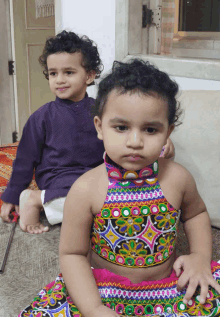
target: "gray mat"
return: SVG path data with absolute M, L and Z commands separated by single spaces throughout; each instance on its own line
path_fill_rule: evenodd
M 27 306 L 44 286 L 56 278 L 59 272 L 59 265 L 58 252 L 60 231 L 60 227 L 59 225 L 51 227 L 49 232 L 38 235 L 33 235 L 23 232 L 18 225 L 17 225 L 4 273 L 0 275 L 0 317 L 17 317 L 20 311 Z M 2 262 L 9 236 L 11 231 L 12 225 L 3 223 L 5 224 L 0 224 L 0 267 Z
M 59 225 L 51 227 L 49 232 L 38 235 L 32 235 L 21 231 L 19 225 L 17 225 L 13 241 L 9 255 L 4 274 L 0 276 L 0 317 L 17 317 L 20 311 L 27 306 L 44 286 L 55 279 L 59 271 L 59 264 L 58 253 L 60 229 Z M 5 250 L 12 226 L 11 224 L 0 223 L 0 267 L 1 265 Z M 220 250 L 219 246 L 220 242 L 220 231 L 216 229 L 212 229 L 213 235 L 213 260 L 220 260 Z M 188 249 L 185 234 L 183 233 L 182 226 L 180 226 L 179 235 L 178 249 L 177 251 L 178 255 L 187 253 Z

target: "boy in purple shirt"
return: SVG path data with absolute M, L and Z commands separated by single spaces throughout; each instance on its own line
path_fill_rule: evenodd
M 4 221 L 10 221 L 9 215 L 14 206 L 19 211 L 21 229 L 30 233 L 41 233 L 49 230 L 48 226 L 44 226 L 40 221 L 40 211 L 44 208 L 48 221 L 52 224 L 62 222 L 64 201 L 71 186 L 77 178 L 90 169 L 102 163 L 104 150 L 102 141 L 98 140 L 97 135 L 90 112 L 94 102 L 94 98 L 89 98 L 86 92 L 87 86 L 94 84 L 94 79 L 99 77 L 102 69 L 102 65 L 96 45 L 86 36 L 80 37 L 74 33 L 63 31 L 55 37 L 48 39 L 39 60 L 44 69 L 44 75 L 49 81 L 50 89 L 56 96 L 55 100 L 44 105 L 31 115 L 26 124 L 18 148 L 16 158 L 13 165 L 13 172 L 9 183 L 1 198 L 4 202 L 1 209 L 1 216 Z M 40 190 L 35 191 L 26 189 L 31 181 L 34 169 L 37 184 Z

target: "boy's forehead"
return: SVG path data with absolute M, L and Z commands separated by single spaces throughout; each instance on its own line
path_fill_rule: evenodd
M 64 67 L 73 66 L 82 66 L 82 56 L 81 52 L 70 53 L 64 52 L 57 52 L 59 53 L 51 54 L 47 57 L 47 65 L 49 69 L 50 65 L 54 67 L 61 65 L 66 66 Z

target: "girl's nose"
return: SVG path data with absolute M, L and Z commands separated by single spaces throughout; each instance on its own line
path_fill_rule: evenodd
M 143 141 L 141 133 L 135 130 L 136 131 L 131 131 L 128 136 L 127 141 L 127 145 L 128 147 L 137 148 L 142 148 L 144 144 Z

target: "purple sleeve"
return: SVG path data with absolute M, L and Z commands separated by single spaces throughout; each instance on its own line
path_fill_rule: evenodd
M 42 151 L 45 138 L 45 122 L 39 116 L 40 112 L 36 112 L 31 115 L 26 124 L 23 130 L 22 136 L 18 146 L 16 158 L 13 163 L 13 168 L 11 177 L 7 187 L 1 197 L 4 202 L 13 203 L 11 204 L 19 205 L 19 197 L 22 191 L 27 188 L 32 179 L 35 166 L 40 162 L 41 156 Z

